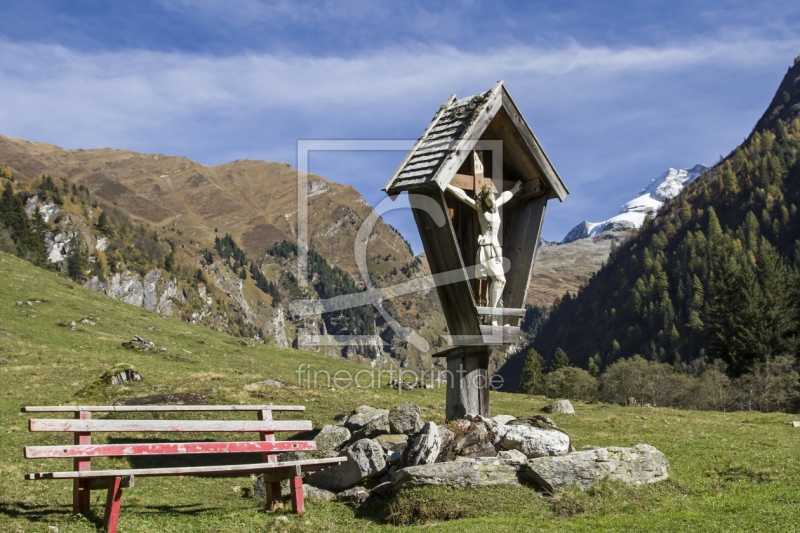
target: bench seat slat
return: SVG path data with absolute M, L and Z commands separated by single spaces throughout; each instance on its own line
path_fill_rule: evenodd
M 312 441 L 286 441 L 270 442 L 257 441 L 253 442 L 186 442 L 141 444 L 133 443 L 126 444 L 46 446 L 25 447 L 24 452 L 26 458 L 53 458 L 98 457 L 151 455 L 211 454 L 220 453 L 237 453 L 260 452 L 265 453 L 291 451 L 311 451 L 316 450 L 316 443 Z
M 115 470 L 76 471 L 54 472 L 44 472 L 25 475 L 25 479 L 31 480 L 50 479 L 87 479 L 107 477 L 126 476 L 146 477 L 157 476 L 173 476 L 207 474 L 239 474 L 265 472 L 288 467 L 300 466 L 303 472 L 309 472 L 337 465 L 348 461 L 346 457 L 329 458 L 284 462 L 235 465 L 167 468 L 154 468 Z
M 82 411 L 93 412 L 188 412 L 213 411 L 259 411 L 263 410 L 280 411 L 305 411 L 305 406 L 256 405 L 164 405 L 158 406 L 151 406 L 30 406 L 24 407 L 24 412 L 78 412 Z
M 313 428 L 311 421 L 296 420 L 278 421 L 247 421 L 213 420 L 120 420 L 92 419 L 84 420 L 72 419 L 30 419 L 29 424 L 30 431 L 77 432 L 242 432 L 307 431 Z

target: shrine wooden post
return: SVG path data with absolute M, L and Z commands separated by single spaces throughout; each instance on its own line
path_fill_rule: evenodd
M 519 342 L 519 322 L 525 316 L 525 302 L 548 200 L 556 198 L 562 202 L 569 192 L 501 81 L 488 91 L 462 99 L 450 96 L 382 190 L 394 198 L 401 192 L 407 192 L 431 272 L 448 280 L 435 285 L 448 327 L 448 341 L 453 347 L 432 356 L 447 358 L 447 399 L 446 416 L 448 420 L 463 418 L 467 414 L 490 416 L 489 393 L 490 389 L 489 358 L 493 346 Z M 504 275 L 498 274 L 496 261 L 488 278 L 486 272 L 485 248 L 494 245 L 492 258 L 502 255 Z M 497 210 L 490 204 L 481 203 L 489 193 L 495 201 L 502 197 L 497 209 L 503 210 L 497 223 Z M 488 295 L 494 281 L 502 284 L 502 294 Z
M 491 346 L 458 346 L 433 355 L 436 357 L 445 357 L 447 361 L 446 382 L 446 420 L 462 419 L 468 414 L 479 415 L 483 417 L 490 417 L 490 404 L 489 400 L 490 380 L 488 365 Z

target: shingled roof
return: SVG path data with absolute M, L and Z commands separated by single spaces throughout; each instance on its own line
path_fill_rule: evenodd
M 461 99 L 453 95 L 444 103 L 422 135 L 382 190 L 391 195 L 424 187 L 434 181 L 444 190 L 474 145 L 480 138 L 500 109 L 505 107 L 509 115 L 515 118 L 512 122 L 527 145 L 529 153 L 541 171 L 552 197 L 558 197 L 561 201 L 569 193 L 536 139 L 503 86 L 500 80 L 491 90 Z

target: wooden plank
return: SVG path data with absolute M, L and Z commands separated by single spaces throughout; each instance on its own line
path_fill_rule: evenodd
M 520 329 L 518 326 L 501 326 L 481 325 L 480 328 L 485 343 L 490 345 L 514 343 L 518 341 Z
M 29 424 L 30 431 L 79 432 L 250 432 L 273 431 L 307 431 L 313 429 L 312 422 L 299 420 L 281 421 L 240 421 L 218 420 L 72 420 L 47 419 L 30 419 Z
M 474 176 L 469 175 L 465 174 L 455 174 L 453 178 L 450 183 L 452 186 L 466 190 L 472 190 L 474 180 Z
M 500 109 L 491 122 L 483 137 L 488 140 L 501 140 L 503 157 L 502 172 L 504 180 L 513 182 L 518 179 L 523 181 L 523 193 L 526 182 L 541 179 L 542 173 L 535 158 L 526 145 L 505 109 Z M 503 188 L 508 191 L 508 186 Z
M 536 160 L 555 197 L 562 201 L 569 193 L 569 191 L 563 182 L 527 123 L 522 116 L 513 100 L 505 89 L 502 90 L 502 104 L 504 109 L 510 118 L 513 125 L 531 153 Z
M 547 196 L 542 196 L 527 203 L 515 212 L 509 209 L 508 236 L 504 250 L 504 255 L 510 260 L 511 266 L 506 275 L 507 282 L 502 299 L 509 308 L 520 308 L 524 307 L 544 219 L 547 200 Z
M 119 456 L 158 455 L 205 454 L 232 453 L 255 453 L 259 452 L 273 454 L 288 451 L 311 451 L 316 450 L 316 443 L 312 441 L 283 441 L 273 442 L 254 441 L 250 442 L 188 442 L 140 444 L 121 444 L 76 446 L 46 446 L 24 447 L 24 458 L 112 457 Z
M 447 215 L 448 212 L 443 193 L 434 186 L 429 186 L 424 192 L 437 203 L 445 219 L 444 226 L 437 226 L 432 217 L 418 207 L 417 195 L 409 195 L 409 200 L 431 270 L 433 274 L 460 270 L 463 274 L 456 282 L 436 287 L 448 325 L 454 334 L 463 335 L 479 335 L 480 331 L 471 288 L 460 252 L 457 244 L 452 222 Z
M 264 410 L 279 411 L 305 411 L 305 406 L 252 405 L 178 405 L 172 406 L 169 405 L 165 406 L 29 406 L 22 408 L 26 412 L 170 412 L 174 411 L 178 412 L 185 411 L 191 412 L 212 411 L 260 411 Z
M 137 477 L 198 475 L 208 474 L 216 475 L 267 472 L 275 469 L 288 468 L 296 466 L 300 466 L 304 472 L 310 472 L 347 462 L 347 457 L 328 458 L 274 463 L 260 463 L 240 465 L 189 467 L 159 468 L 112 470 L 99 470 L 84 472 L 65 471 L 61 472 L 46 472 L 34 473 L 25 475 L 25 479 L 30 480 L 57 479 L 84 479 L 133 475 Z
M 516 316 L 524 316 L 526 311 L 524 308 L 498 308 L 486 307 L 479 306 L 477 309 L 479 315 Z

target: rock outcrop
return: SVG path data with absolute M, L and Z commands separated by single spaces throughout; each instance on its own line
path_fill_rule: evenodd
M 479 457 L 493 457 L 498 454 L 493 444 L 490 440 L 486 427 L 482 424 L 478 424 L 472 431 L 454 440 L 442 449 L 442 451 L 436 462 L 442 462 L 453 461 L 460 457 L 476 458 Z
M 421 430 L 424 424 L 421 418 L 421 411 L 418 405 L 413 402 L 405 402 L 396 406 L 389 412 L 388 419 L 391 433 L 398 434 L 404 434 L 409 435 L 417 432 Z
M 408 437 L 403 434 L 385 434 L 379 436 L 374 439 L 387 453 L 391 452 L 401 454 L 403 454 L 408 445 Z
M 534 428 L 522 425 L 514 426 L 505 425 L 493 428 L 494 445 L 507 450 L 518 450 L 529 458 L 564 455 L 570 451 L 570 437 L 564 432 L 559 430 Z
M 341 454 L 349 460 L 345 463 L 317 472 L 311 473 L 306 479 L 309 484 L 330 491 L 339 492 L 352 487 L 366 479 L 380 476 L 387 472 L 388 468 L 385 459 L 383 450 L 379 444 L 369 439 L 361 439 L 350 446 Z
M 419 432 L 414 437 L 413 443 L 407 448 L 403 458 L 403 464 L 410 466 L 424 464 L 431 464 L 435 462 L 439 454 L 441 447 L 441 438 L 436 424 L 432 422 L 427 422 Z
M 575 412 L 573 406 L 569 400 L 558 400 L 542 408 L 542 411 L 548 413 L 553 413 L 574 414 Z
M 529 460 L 525 471 L 531 481 L 548 492 L 559 492 L 571 487 L 576 487 L 585 490 L 601 479 L 606 478 L 631 484 L 648 484 L 668 479 L 668 460 L 658 449 L 645 444 L 640 444 L 630 448 L 612 447 L 577 452 L 557 457 L 543 457 Z
M 524 470 L 525 464 L 518 458 L 511 458 L 506 459 L 490 458 L 462 459 L 450 462 L 443 462 L 426 465 L 412 466 L 397 470 L 392 474 L 391 481 L 394 489 L 427 485 L 453 485 L 467 488 L 490 485 L 505 484 L 519 485 L 524 479 Z
M 340 446 L 347 442 L 351 439 L 351 434 L 349 430 L 343 426 L 333 425 L 326 425 L 314 438 L 318 450 L 338 450 Z
M 356 408 L 344 421 L 342 425 L 347 428 L 352 432 L 358 430 L 372 422 L 379 420 L 382 424 L 384 420 L 387 428 L 389 424 L 388 414 L 389 416 L 389 410 L 383 409 L 379 409 L 369 406 L 363 405 Z

